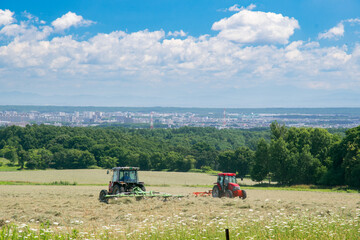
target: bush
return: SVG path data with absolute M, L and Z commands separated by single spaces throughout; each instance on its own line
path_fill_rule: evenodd
M 16 165 L 12 162 L 10 162 L 6 164 L 8 167 L 14 167 Z
M 202 166 L 201 169 L 201 171 L 207 173 L 208 172 L 212 172 L 213 171 L 210 166 Z
M 104 168 L 94 165 L 92 165 L 87 168 L 88 169 L 102 169 Z

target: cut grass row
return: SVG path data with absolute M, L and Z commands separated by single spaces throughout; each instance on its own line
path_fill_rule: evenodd
M 75 182 L 71 183 L 67 181 L 56 181 L 48 183 L 39 183 L 35 182 L 19 181 L 0 181 L 0 185 L 60 185 L 64 186 L 65 185 L 74 185 L 72 186 L 79 185 Z
M 245 190 L 247 189 L 258 190 L 271 190 L 292 191 L 298 191 L 319 192 L 329 192 L 350 193 L 359 193 L 360 191 L 360 190 L 341 186 L 342 187 L 326 187 L 310 185 L 304 185 L 284 186 L 280 186 L 272 185 L 268 186 L 260 185 L 259 186 L 253 185 L 250 186 L 246 185 L 241 185 L 240 183 L 241 188 Z M 183 185 L 183 187 L 192 187 L 196 188 L 201 187 L 206 187 L 211 188 L 215 185 Z
M 352 193 L 359 193 L 360 191 L 355 189 L 351 189 L 344 187 L 323 188 L 305 185 L 300 185 L 296 186 L 291 186 L 287 187 L 281 186 L 242 186 L 243 189 L 262 190 L 269 190 L 292 191 L 299 191 L 320 192 L 329 192 Z M 35 182 L 23 181 L 0 181 L 0 185 L 59 185 L 64 186 L 68 185 L 77 186 L 75 185 L 84 186 L 107 186 L 107 184 L 79 184 L 76 182 L 61 181 L 57 181 L 46 183 Z M 182 187 L 197 188 L 208 188 L 212 189 L 213 185 L 182 185 Z M 146 185 L 153 187 L 169 187 L 172 185 L 166 184 L 155 184 L 151 185 Z
M 32 185 L 36 186 L 38 185 L 51 186 L 51 185 L 68 186 L 107 186 L 107 184 L 79 184 L 76 182 L 61 181 L 57 181 L 46 183 L 35 182 L 23 181 L 0 181 L 0 185 Z M 170 187 L 170 185 L 166 184 L 160 184 L 156 185 L 156 184 L 154 185 L 148 185 L 146 186 L 157 187 Z

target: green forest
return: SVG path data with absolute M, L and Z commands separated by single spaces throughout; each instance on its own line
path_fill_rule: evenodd
M 48 168 L 63 169 L 92 168 L 96 167 L 109 168 L 116 166 L 138 166 L 143 170 L 193 171 L 199 169 L 204 171 L 215 170 L 227 172 L 236 172 L 239 177 L 249 176 L 254 180 L 260 182 L 270 179 L 283 185 L 304 184 L 315 184 L 332 186 L 337 185 L 346 185 L 356 188 L 360 188 L 360 126 L 345 131 L 341 130 L 329 130 L 317 128 L 289 128 L 274 121 L 268 129 L 224 129 L 185 127 L 174 129 L 134 129 L 119 127 L 60 127 L 45 125 L 29 125 L 23 128 L 15 126 L 0 128 L 0 156 L 10 161 L 9 165 L 18 165 L 20 169 L 44 169 Z

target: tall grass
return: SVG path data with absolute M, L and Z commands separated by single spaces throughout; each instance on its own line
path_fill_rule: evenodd
M 254 219 L 249 208 L 250 216 L 240 216 L 230 219 L 226 217 L 226 214 L 215 217 L 210 221 L 204 222 L 197 215 L 193 215 L 190 219 L 179 215 L 174 216 L 172 219 L 163 219 L 163 221 L 155 224 L 152 218 L 157 217 L 151 215 L 145 219 L 139 228 L 131 229 L 118 228 L 116 225 L 104 226 L 100 229 L 81 232 L 75 228 L 64 230 L 60 227 L 52 228 L 49 222 L 47 225 L 41 224 L 38 229 L 30 227 L 24 224 L 20 226 L 5 224 L 0 230 L 0 239 L 110 239 L 218 239 L 225 239 L 225 228 L 230 229 L 230 239 L 360 239 L 360 209 L 356 209 L 356 214 L 351 217 L 345 214 L 336 214 L 331 212 L 315 215 L 311 213 L 299 215 L 295 214 L 291 215 L 287 215 L 281 212 L 275 215 L 262 216 Z

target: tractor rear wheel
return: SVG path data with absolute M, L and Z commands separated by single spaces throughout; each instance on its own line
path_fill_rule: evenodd
M 247 195 L 245 190 L 242 190 L 242 199 L 244 199 L 248 196 Z
M 99 196 L 99 201 L 101 202 L 108 203 L 108 199 L 104 196 L 108 195 L 108 191 L 106 190 L 101 190 Z
M 231 190 L 227 190 L 225 194 L 225 196 L 229 198 L 233 198 L 234 197 L 232 191 Z
M 215 197 L 220 197 L 220 193 L 219 189 L 217 185 L 216 184 L 213 188 L 212 193 L 212 197 L 217 198 Z
M 116 195 L 125 191 L 123 186 L 115 185 L 113 189 L 113 194 Z

